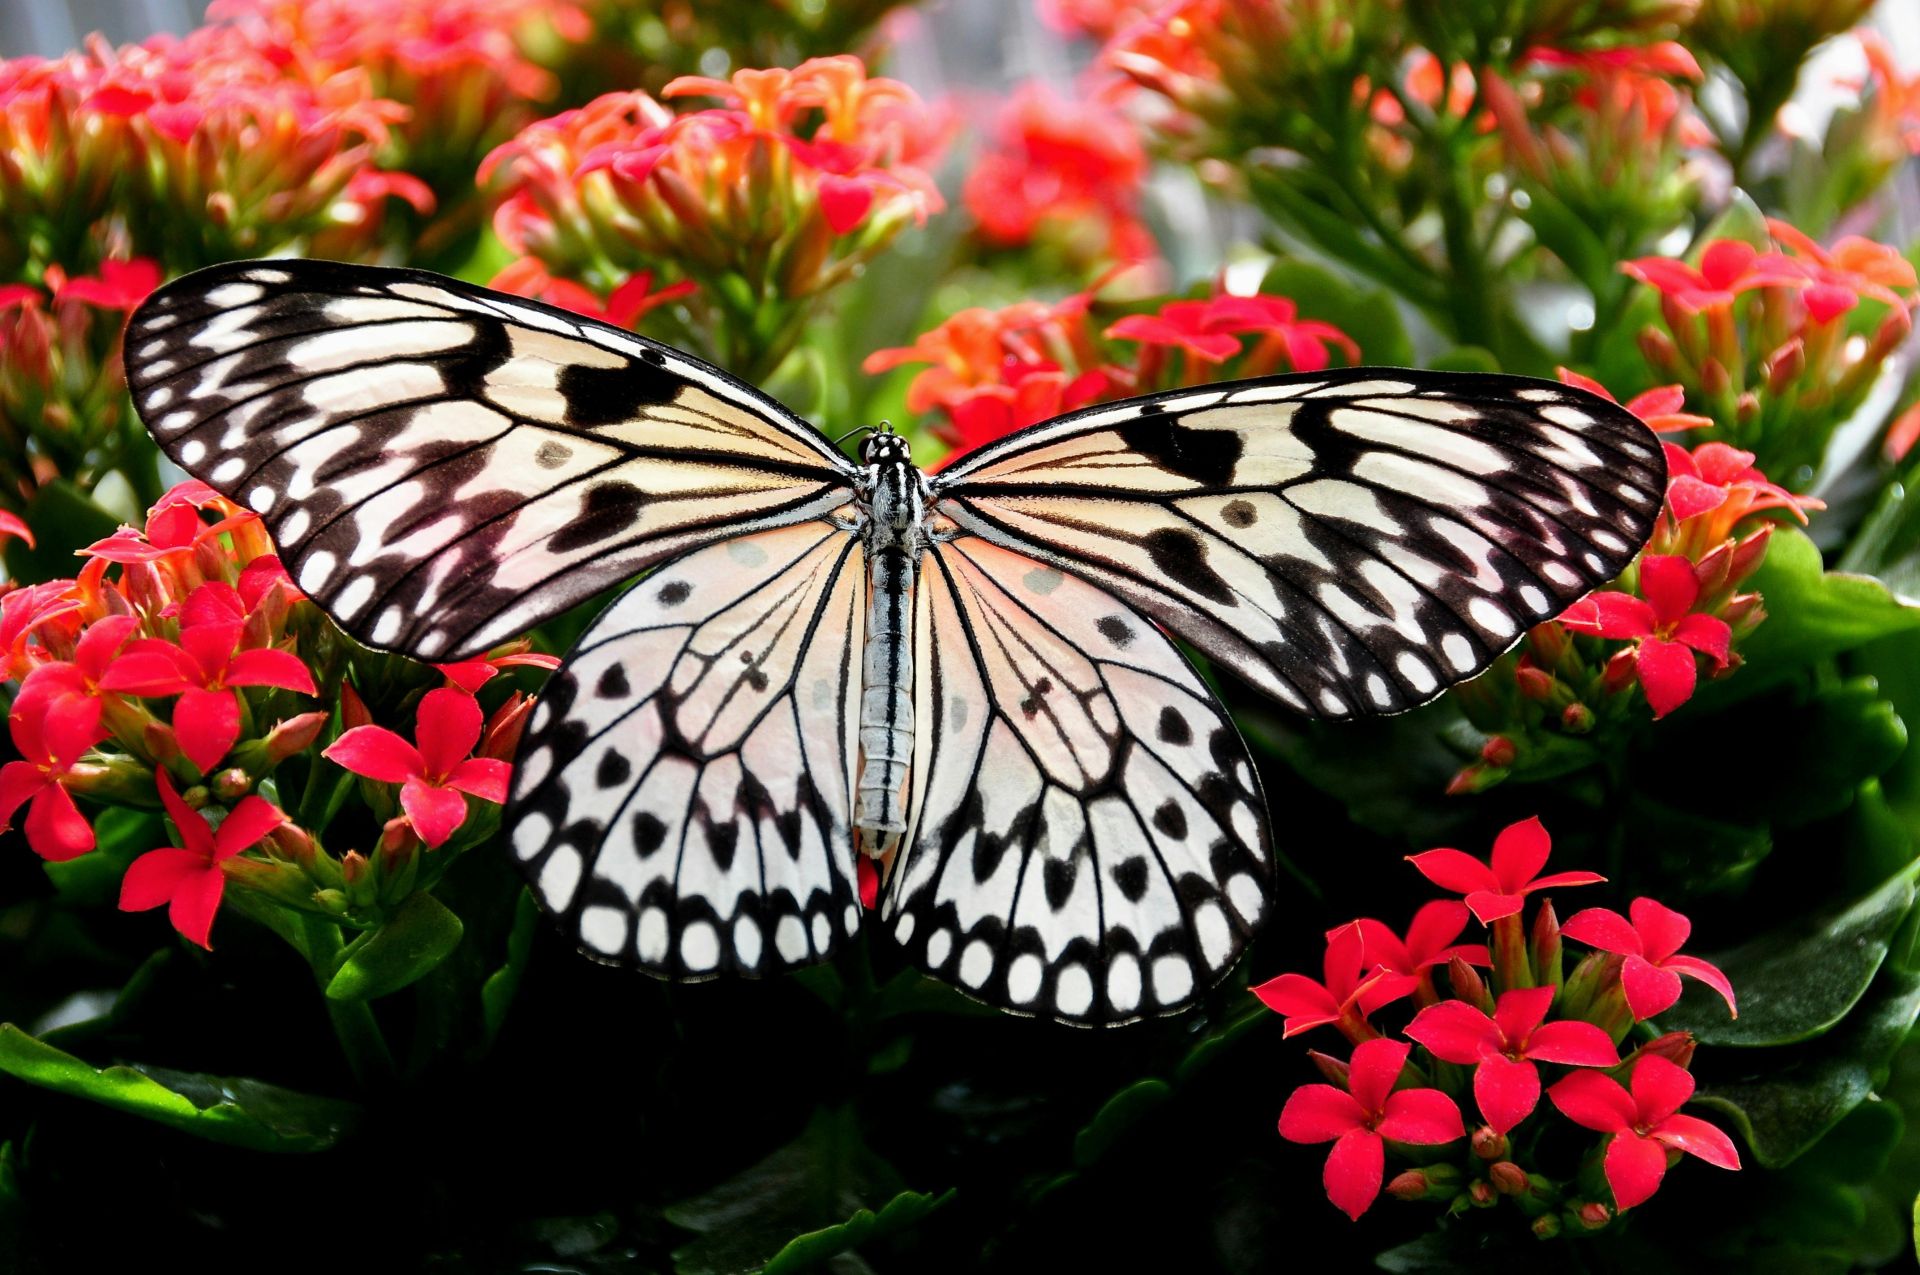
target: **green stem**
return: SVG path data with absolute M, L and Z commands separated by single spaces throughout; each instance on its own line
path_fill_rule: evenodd
M 394 1060 L 369 1003 L 362 1000 L 344 1001 L 324 998 L 335 1034 L 355 1079 L 362 1088 L 371 1089 L 381 1082 L 390 1081 L 395 1075 Z M 306 917 L 301 920 L 307 946 L 307 953 L 323 996 L 343 957 L 345 949 L 338 926 L 325 919 Z

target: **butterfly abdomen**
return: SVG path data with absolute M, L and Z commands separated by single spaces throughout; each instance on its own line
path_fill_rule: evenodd
M 924 517 L 923 481 L 914 466 L 903 460 L 875 466 L 865 531 L 869 580 L 869 594 L 859 728 L 861 760 L 856 787 L 855 823 L 864 849 L 877 855 L 893 851 L 906 827 L 903 790 L 913 746 L 914 719 L 911 692 L 914 671 L 910 628 Z

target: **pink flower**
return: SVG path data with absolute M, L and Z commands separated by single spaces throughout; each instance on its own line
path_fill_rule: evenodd
M 1622 264 L 1621 271 L 1650 285 L 1688 313 L 1731 305 L 1737 294 L 1758 287 L 1781 285 L 1799 288 L 1806 280 L 1806 275 L 1780 253 L 1762 253 L 1744 241 L 1720 239 L 1707 246 L 1698 269 L 1681 260 L 1662 258 L 1644 258 Z
M 1627 401 L 1623 406 L 1656 433 L 1667 433 L 1709 428 L 1714 424 L 1712 418 L 1683 412 L 1685 389 L 1681 384 L 1671 384 L 1646 391 Z M 1555 369 L 1559 380 L 1568 385 L 1586 390 L 1610 401 L 1619 402 L 1608 389 L 1597 381 L 1564 367 Z
M 434 665 L 453 685 L 473 695 L 503 669 L 514 667 L 534 667 L 552 671 L 562 662 L 558 656 L 523 650 L 509 650 L 498 655 L 477 657 L 460 662 Z
M 1364 1026 L 1364 1016 L 1411 993 L 1419 980 L 1413 976 L 1384 970 L 1365 978 L 1365 943 L 1359 922 L 1329 930 L 1324 961 L 1324 982 L 1318 982 L 1302 974 L 1286 973 L 1250 989 L 1267 1007 L 1285 1016 L 1283 1036 L 1289 1037 L 1328 1023 L 1343 1023 L 1343 1028 Z
M 349 771 L 383 782 L 401 784 L 400 803 L 423 842 L 433 849 L 445 843 L 466 819 L 465 793 L 494 804 L 506 800 L 510 764 L 494 759 L 469 757 L 481 734 L 483 715 L 474 697 L 462 690 L 442 687 L 425 694 L 416 713 L 417 748 L 392 730 L 372 725 L 357 726 L 345 732 L 322 753 Z
M 1496 1132 L 1505 1134 L 1533 1112 L 1542 1092 L 1536 1062 L 1599 1067 L 1616 1066 L 1621 1060 L 1609 1034 L 1589 1022 L 1543 1022 L 1557 992 L 1552 986 L 1508 990 L 1501 995 L 1492 1018 L 1462 1000 L 1446 1000 L 1423 1009 L 1406 1029 L 1406 1034 L 1445 1062 L 1476 1066 L 1473 1084 L 1478 1109 Z
M 1562 926 L 1562 934 L 1601 950 L 1625 956 L 1621 977 L 1629 1009 L 1637 1020 L 1645 1020 L 1663 1012 L 1676 1002 L 1681 992 L 1680 974 L 1685 974 L 1709 985 L 1723 997 L 1732 1016 L 1737 1017 L 1736 997 L 1728 979 L 1716 966 L 1699 958 L 1676 954 L 1690 935 L 1690 921 L 1683 915 L 1645 896 L 1630 903 L 1631 921 L 1608 909 L 1592 908 L 1576 914 Z
M 35 546 L 35 539 L 29 526 L 17 515 L 0 509 L 0 548 L 9 538 L 21 538 L 29 547 Z
M 79 300 L 101 308 L 132 311 L 161 283 L 163 273 L 157 262 L 145 257 L 128 261 L 106 260 L 101 263 L 99 277 L 81 277 L 63 281 L 54 294 L 56 300 Z
M 1468 922 L 1469 909 L 1454 900 L 1433 900 L 1421 907 L 1409 925 L 1404 941 L 1381 921 L 1365 917 L 1356 922 L 1362 934 L 1365 964 L 1400 975 L 1416 976 L 1433 966 L 1447 964 L 1456 955 L 1470 964 L 1489 965 L 1490 957 L 1485 944 L 1454 944 Z
M 224 892 L 225 876 L 220 865 L 255 844 L 287 820 L 283 812 L 259 796 L 247 796 L 233 808 L 215 830 L 180 798 L 167 771 L 158 772 L 159 795 L 184 844 L 181 848 L 166 847 L 145 852 L 129 866 L 123 879 L 119 906 L 122 911 L 145 911 L 167 903 L 171 924 L 185 937 L 204 948 L 210 948 L 210 929 Z
M 12 740 L 21 758 L 0 768 L 0 830 L 7 828 L 23 803 L 28 807 L 24 830 L 29 846 L 43 858 L 55 862 L 69 860 L 92 850 L 95 844 L 93 830 L 61 783 L 82 755 L 106 735 L 100 727 L 101 702 L 79 691 L 64 677 L 29 676 L 15 699 L 8 717 Z
M 1158 315 L 1130 315 L 1107 328 L 1108 338 L 1132 340 L 1151 345 L 1176 346 L 1203 361 L 1216 364 L 1241 352 L 1242 344 L 1235 334 L 1256 334 L 1262 337 L 1259 363 L 1282 362 L 1299 371 L 1318 371 L 1329 365 L 1328 345 L 1338 346 L 1350 364 L 1358 361 L 1359 348 L 1346 334 L 1329 323 L 1298 319 L 1295 303 L 1285 297 L 1220 294 L 1204 300 L 1173 302 L 1163 306 Z
M 1393 1089 L 1404 1068 L 1411 1047 L 1402 1042 L 1378 1038 L 1359 1044 L 1352 1053 L 1346 1091 L 1329 1084 L 1311 1084 L 1296 1089 L 1286 1103 L 1277 1126 L 1282 1137 L 1298 1143 L 1334 1142 L 1322 1176 L 1329 1199 L 1355 1221 L 1377 1197 L 1383 1179 L 1385 1139 L 1416 1145 L 1439 1145 L 1465 1136 L 1461 1114 L 1450 1097 L 1433 1088 Z
M 1655 1194 L 1667 1170 L 1669 1150 L 1693 1155 L 1723 1169 L 1737 1170 L 1740 1166 L 1736 1149 L 1723 1131 L 1698 1118 L 1677 1114 L 1679 1107 L 1691 1097 L 1696 1083 L 1686 1070 L 1659 1056 L 1644 1056 L 1634 1065 L 1630 1093 L 1616 1081 L 1596 1071 L 1575 1071 L 1550 1088 L 1547 1096 L 1566 1117 L 1587 1128 L 1612 1135 L 1604 1156 L 1604 1171 L 1621 1211 L 1638 1205 Z
M 1559 623 L 1572 632 L 1633 641 L 1632 665 L 1657 720 L 1677 708 L 1692 696 L 1697 680 L 1695 652 L 1706 655 L 1721 669 L 1730 661 L 1731 628 L 1725 619 L 1691 612 L 1701 593 L 1692 562 L 1679 555 L 1649 555 L 1643 556 L 1638 573 L 1642 598 L 1616 591 L 1594 592 L 1561 615 Z
M 1483 924 L 1519 913 L 1524 905 L 1524 896 L 1538 890 L 1603 882 L 1606 878 L 1590 872 L 1574 871 L 1538 876 L 1550 853 L 1551 840 L 1538 817 L 1507 826 L 1495 839 L 1490 866 L 1456 849 L 1440 848 L 1407 857 L 1432 883 L 1464 895 L 1467 906 Z

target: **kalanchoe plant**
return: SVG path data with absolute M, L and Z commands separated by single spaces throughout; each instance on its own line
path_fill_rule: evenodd
M 1690 1152 L 1721 1168 L 1739 1168 L 1739 1156 L 1724 1131 L 1677 1110 L 1692 1093 L 1692 1044 L 1683 1034 L 1656 1035 L 1649 1020 L 1673 1005 L 1681 971 L 1710 983 L 1734 1009 L 1733 989 L 1713 964 L 1674 953 L 1687 936 L 1687 919 L 1648 898 L 1634 901 L 1634 923 L 1603 909 L 1587 909 L 1562 926 L 1544 896 L 1527 921 L 1528 896 L 1537 890 L 1604 884 L 1597 874 L 1572 870 L 1541 875 L 1551 849 L 1546 830 L 1534 818 L 1504 829 L 1487 864 L 1451 847 L 1425 851 L 1410 860 L 1429 880 L 1466 895 L 1466 908 L 1442 914 L 1427 904 L 1412 928 L 1436 927 L 1424 945 L 1433 949 L 1468 909 L 1492 930 L 1492 948 L 1430 952 L 1422 966 L 1446 962 L 1444 993 L 1429 979 L 1420 985 L 1416 1011 L 1395 1029 L 1374 1021 L 1416 989 L 1405 947 L 1380 922 L 1356 922 L 1328 933 L 1327 984 L 1285 973 L 1252 989 L 1266 1006 L 1287 1015 L 1287 1036 L 1332 1023 L 1355 1044 L 1350 1061 L 1313 1053 L 1321 1072 L 1345 1081 L 1349 1092 L 1324 1084 L 1305 1085 L 1290 1095 L 1280 1119 L 1280 1135 L 1297 1143 L 1339 1139 L 1324 1171 L 1328 1198 L 1356 1221 L 1380 1191 L 1387 1150 L 1413 1160 L 1386 1188 L 1395 1198 L 1443 1204 L 1454 1214 L 1509 1197 L 1534 1235 L 1591 1233 L 1654 1195 L 1666 1170 L 1666 1148 Z M 1604 1193 L 1552 1114 L 1607 1136 L 1586 1155 L 1604 1166 Z M 1565 974 L 1567 939 L 1595 948 Z M 1619 1046 L 1637 1029 L 1642 1043 L 1623 1058 Z M 1478 1114 L 1471 1138 L 1461 1110 Z

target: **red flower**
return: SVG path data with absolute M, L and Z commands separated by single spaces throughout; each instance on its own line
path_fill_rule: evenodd
M 17 538 L 24 540 L 29 547 L 35 546 L 35 539 L 29 526 L 19 516 L 7 511 L 0 510 L 0 548 L 8 539 Z
M 1406 1029 L 1406 1034 L 1445 1062 L 1475 1066 L 1474 1092 L 1479 1111 L 1496 1132 L 1505 1134 L 1534 1111 L 1542 1090 L 1536 1062 L 1598 1067 L 1617 1066 L 1621 1060 L 1609 1034 L 1589 1022 L 1543 1022 L 1558 990 L 1551 986 L 1508 990 L 1501 995 L 1492 1018 L 1463 1000 L 1446 1000 L 1423 1009 Z
M 1369 918 L 1358 920 L 1366 965 L 1400 975 L 1416 976 L 1430 967 L 1447 964 L 1456 955 L 1470 964 L 1489 965 L 1490 957 L 1485 944 L 1454 944 L 1468 922 L 1469 908 L 1453 900 L 1433 900 L 1421 907 L 1409 925 L 1404 941 L 1381 921 Z
M 1803 524 L 1808 520 L 1805 511 L 1823 509 L 1824 502 L 1814 497 L 1798 496 L 1772 482 L 1753 465 L 1754 454 L 1719 442 L 1708 442 L 1690 451 L 1671 444 L 1664 444 L 1669 470 L 1667 505 L 1674 519 L 1681 521 L 1715 515 L 1701 526 L 1700 540 L 1706 544 L 1718 543 L 1732 533 L 1736 524 L 1753 514 L 1772 509 L 1786 509 Z
M 295 654 L 277 649 L 238 650 L 244 623 L 226 617 L 225 595 L 239 596 L 229 585 L 202 584 L 183 606 L 184 622 L 177 645 L 156 637 L 130 641 L 100 679 L 101 689 L 146 697 L 178 695 L 171 722 L 183 754 L 205 773 L 211 771 L 238 739 L 241 719 L 239 703 L 230 687 L 266 686 L 317 695 L 311 673 Z
M 44 859 L 66 861 L 92 850 L 95 844 L 93 830 L 60 782 L 84 753 L 106 736 L 100 726 L 101 702 L 78 691 L 66 677 L 29 676 L 14 701 L 8 717 L 12 740 L 21 758 L 0 768 L 0 831 L 8 827 L 21 805 L 29 805 L 24 830 L 29 846 Z
M 510 650 L 498 655 L 477 657 L 461 662 L 434 665 L 454 685 L 472 695 L 503 669 L 511 667 L 535 667 L 551 671 L 560 665 L 560 658 L 553 655 L 521 650 Z
M 1726 668 L 1730 658 L 1731 628 L 1725 620 L 1691 611 L 1701 592 L 1692 562 L 1678 555 L 1646 555 L 1640 563 L 1639 582 L 1644 598 L 1616 591 L 1595 592 L 1574 605 L 1560 617 L 1560 623 L 1571 632 L 1635 641 L 1630 661 L 1657 720 L 1678 707 L 1691 697 L 1698 678 L 1694 652 L 1707 655 L 1720 668 Z
M 1645 1020 L 1665 1011 L 1678 1000 L 1681 989 L 1681 973 L 1706 983 L 1723 997 L 1732 1016 L 1737 1017 L 1736 996 L 1727 978 L 1717 967 L 1699 958 L 1676 954 L 1690 935 L 1690 921 L 1683 915 L 1645 896 L 1630 904 L 1631 921 L 1608 909 L 1593 908 L 1577 913 L 1562 926 L 1563 935 L 1602 950 L 1626 957 L 1620 974 L 1629 1009 L 1637 1020 Z
M 1604 1170 L 1619 1210 L 1631 1208 L 1653 1196 L 1667 1171 L 1669 1150 L 1690 1154 L 1724 1169 L 1737 1170 L 1740 1166 L 1736 1149 L 1724 1132 L 1700 1119 L 1676 1113 L 1692 1094 L 1696 1083 L 1687 1071 L 1664 1058 L 1654 1055 L 1641 1057 L 1632 1070 L 1631 1093 L 1610 1077 L 1594 1071 L 1573 1072 L 1547 1091 L 1556 1108 L 1577 1124 L 1612 1136 L 1605 1153 Z
M 1685 388 L 1677 383 L 1645 391 L 1622 405 L 1657 433 L 1665 433 L 1708 428 L 1715 422 L 1709 417 L 1681 412 L 1685 397 Z M 1597 381 L 1564 367 L 1555 369 L 1559 380 L 1566 384 L 1589 391 L 1610 401 L 1618 401 L 1610 391 Z
M 1773 238 L 1789 247 L 1808 280 L 1802 296 L 1810 315 L 1818 322 L 1828 322 L 1855 307 L 1862 298 L 1870 298 L 1897 308 L 1907 308 L 1912 298 L 1899 295 L 1893 288 L 1912 290 L 1917 282 L 1915 268 L 1895 248 L 1858 236 L 1844 236 L 1829 251 L 1789 223 L 1771 217 L 1767 223 Z
M 1311 1084 L 1296 1089 L 1286 1103 L 1278 1123 L 1280 1134 L 1290 1141 L 1305 1143 L 1334 1142 L 1322 1177 L 1330 1201 L 1356 1221 L 1378 1196 L 1384 1174 L 1384 1139 L 1418 1145 L 1439 1145 L 1463 1137 L 1466 1131 L 1456 1105 L 1442 1092 L 1429 1088 L 1394 1090 L 1411 1048 L 1403 1042 L 1380 1039 L 1360 1043 L 1353 1052 L 1345 1091 L 1328 1084 Z
M 1605 877 L 1590 872 L 1574 871 L 1538 876 L 1550 855 L 1551 839 L 1538 818 L 1534 817 L 1505 827 L 1496 837 L 1489 865 L 1457 849 L 1440 848 L 1407 857 L 1434 884 L 1464 895 L 1467 906 L 1483 924 L 1521 912 L 1525 896 L 1537 890 L 1605 882 Z
M 64 280 L 54 291 L 55 300 L 77 300 L 103 308 L 132 311 L 161 283 L 163 271 L 157 262 L 145 257 L 128 261 L 106 260 L 101 263 L 99 276 Z
M 168 903 L 170 921 L 180 934 L 204 948 L 210 948 L 210 929 L 224 892 L 225 876 L 220 865 L 255 844 L 287 820 L 284 813 L 261 797 L 248 795 L 233 808 L 215 830 L 180 798 L 167 771 L 158 772 L 159 795 L 184 844 L 181 848 L 165 847 L 145 852 L 129 866 L 123 879 L 119 906 L 122 911 L 144 911 Z
M 467 812 L 464 793 L 495 804 L 505 801 L 510 771 L 508 763 L 494 759 L 469 757 L 481 734 L 483 715 L 473 696 L 459 689 L 441 688 L 426 693 L 416 713 L 417 748 L 393 731 L 374 725 L 357 726 L 345 732 L 322 754 L 350 771 L 383 782 L 401 784 L 400 803 L 421 839 L 432 849 L 444 844 L 463 823 Z
M 1129 315 L 1105 330 L 1108 337 L 1183 348 L 1196 359 L 1218 363 L 1240 352 L 1243 346 L 1234 334 L 1257 334 L 1296 371 L 1318 371 L 1329 365 L 1328 344 L 1339 346 L 1349 363 L 1358 362 L 1359 348 L 1343 331 L 1318 320 L 1299 320 L 1294 302 L 1284 297 L 1221 294 L 1205 300 L 1172 302 L 1162 307 L 1158 315 Z
M 78 630 L 81 603 L 70 580 L 53 580 L 12 590 L 0 599 L 0 680 L 23 679 L 35 665 L 26 643 L 35 632 L 58 621 L 63 629 Z
M 1805 282 L 1805 275 L 1779 253 L 1762 253 L 1744 241 L 1723 239 L 1712 242 L 1704 252 L 1698 269 L 1678 259 L 1644 258 L 1623 263 L 1622 271 L 1652 286 L 1689 313 L 1731 305 L 1738 293 L 1759 287 L 1781 285 L 1797 287 Z
M 1360 924 L 1356 922 L 1328 931 L 1323 983 L 1301 974 L 1286 973 L 1250 989 L 1267 1007 L 1285 1016 L 1283 1036 L 1289 1037 L 1322 1025 L 1339 1022 L 1346 1027 L 1361 1025 L 1366 1015 L 1411 993 L 1418 982 L 1416 977 L 1384 970 L 1362 978 L 1365 967 L 1365 945 Z
M 553 277 L 539 259 L 524 256 L 498 273 L 490 283 L 490 287 L 537 299 L 624 328 L 632 328 L 651 310 L 697 292 L 696 284 L 684 280 L 654 292 L 652 271 L 640 270 L 611 292 L 604 304 L 589 288 L 570 280 Z

